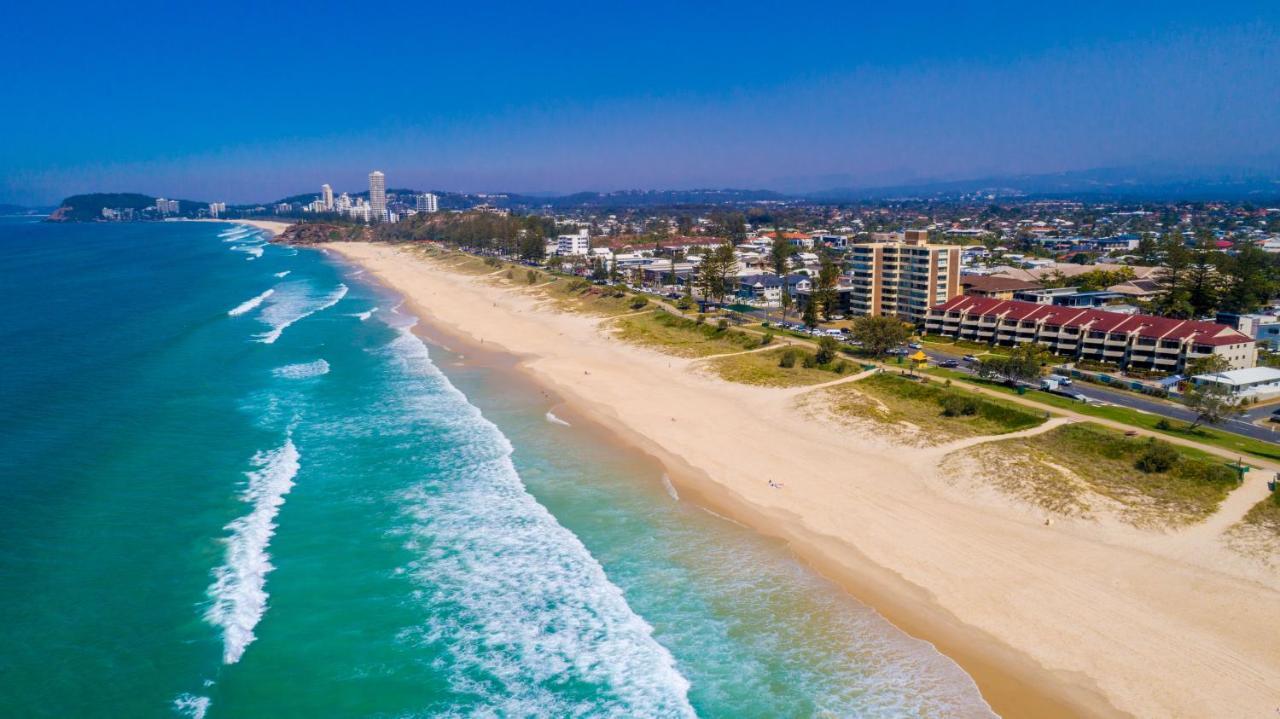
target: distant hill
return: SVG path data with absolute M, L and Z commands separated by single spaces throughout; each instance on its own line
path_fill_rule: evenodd
M 662 190 L 632 190 L 608 192 L 583 192 L 559 196 L 549 196 L 508 194 L 499 204 L 509 206 L 544 207 L 568 209 L 577 207 L 608 208 L 669 206 L 676 205 L 710 205 L 770 201 L 786 201 L 793 198 L 778 192 L 767 190 L 727 189 Z
M 96 221 L 102 219 L 103 208 L 143 210 L 155 206 L 156 197 L 135 193 L 92 193 L 90 194 L 74 195 L 64 199 L 49 217 L 48 221 L 63 222 L 75 222 Z M 187 200 L 179 200 L 179 216 L 193 216 L 200 210 L 208 207 L 207 203 Z
M 1139 167 L 1102 168 L 1069 172 L 989 177 L 967 180 L 924 182 L 881 187 L 833 189 L 805 194 L 806 198 L 818 201 L 846 201 L 900 198 L 951 199 L 968 196 L 1142 200 L 1259 200 L 1280 198 L 1280 171 L 1231 168 L 1191 168 L 1179 169 L 1156 166 Z

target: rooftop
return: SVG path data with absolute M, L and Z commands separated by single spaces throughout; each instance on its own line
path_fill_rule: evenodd
M 934 307 L 937 311 L 947 312 L 956 311 L 979 315 L 998 315 L 1008 320 L 1026 320 L 1043 321 L 1054 326 L 1081 327 L 1086 325 L 1092 331 L 1131 333 L 1136 332 L 1142 337 L 1175 340 L 1191 340 L 1197 343 L 1215 346 L 1219 345 L 1251 343 L 1253 339 L 1225 325 L 1206 321 L 1177 319 L 1140 314 L 1125 314 L 1089 308 L 1080 308 L 1038 304 L 1013 300 L 1002 300 L 964 295 L 957 297 Z

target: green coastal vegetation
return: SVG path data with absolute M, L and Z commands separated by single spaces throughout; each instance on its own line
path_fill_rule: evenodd
M 1280 492 L 1274 491 L 1266 498 L 1254 505 L 1242 520 L 1244 525 L 1260 530 L 1277 540 L 1280 540 Z
M 797 387 L 830 382 L 859 371 L 859 366 L 854 362 L 840 356 L 833 347 L 834 343 L 820 343 L 816 350 L 792 346 L 779 347 L 775 349 L 716 358 L 706 364 L 710 372 L 727 381 L 759 386 L 776 387 Z
M 1048 510 L 1068 515 L 1089 517 L 1108 506 L 1114 507 L 1125 521 L 1142 526 L 1178 526 L 1200 521 L 1212 514 L 1238 482 L 1237 472 L 1219 457 L 1152 438 L 1130 437 L 1121 432 L 1089 422 L 1061 426 L 1042 434 L 981 444 L 950 455 L 944 467 L 967 459 L 976 462 L 985 481 Z
M 823 391 L 830 402 L 829 410 L 838 418 L 855 418 L 893 426 L 906 425 L 916 431 L 916 439 L 923 444 L 936 444 L 965 437 L 1008 433 L 1038 426 L 1046 420 L 1045 414 L 1012 403 L 959 390 L 939 383 L 913 380 L 886 373 L 879 373 L 854 382 L 835 386 Z
M 1113 421 L 1179 438 L 1186 439 L 1265 459 L 1280 460 L 1280 445 L 1201 425 L 1191 430 L 1186 422 L 1172 422 L 1160 416 L 1114 405 L 1099 405 L 1081 402 L 1064 396 L 1043 392 L 1037 392 L 1027 398 L 1037 403 Z M 1011 395 L 1017 395 L 1017 390 L 999 381 L 977 378 L 962 372 L 943 368 L 929 367 L 920 371 L 935 377 L 968 383 Z
M 727 323 L 702 321 L 677 316 L 665 310 L 656 310 L 646 313 L 624 317 L 615 321 L 616 336 L 625 341 L 650 347 L 668 354 L 684 357 L 701 357 L 751 350 L 762 346 L 765 337 L 729 328 Z

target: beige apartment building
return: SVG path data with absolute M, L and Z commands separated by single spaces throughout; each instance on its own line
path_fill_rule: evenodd
M 981 297 L 961 296 L 932 308 L 925 322 L 926 333 L 972 341 L 1009 346 L 1031 342 L 1040 343 L 1054 353 L 1075 359 L 1088 359 L 1113 363 L 1121 367 L 1184 373 L 1190 360 L 1213 355 L 1224 357 L 1230 369 L 1245 369 L 1256 365 L 1257 353 L 1256 342 L 1250 337 L 1225 325 L 1206 321 L 1184 320 L 1137 314 L 1124 314 L 1088 308 L 1077 308 Z
M 928 244 L 926 230 L 908 230 L 901 242 L 878 242 L 854 245 L 850 249 L 850 270 L 852 285 L 849 303 L 852 314 L 862 316 L 896 316 L 915 323 L 922 323 L 930 307 L 944 302 L 962 293 L 959 281 L 960 261 L 959 246 Z

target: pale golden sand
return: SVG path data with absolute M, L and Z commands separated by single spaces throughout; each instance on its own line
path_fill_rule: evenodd
M 1227 549 L 1215 524 L 1179 532 L 1149 532 L 1106 519 L 1044 521 L 1044 512 L 995 491 L 981 491 L 938 470 L 949 448 L 910 449 L 806 416 L 797 406 L 796 391 L 733 385 L 691 370 L 694 363 L 611 340 L 596 318 L 556 311 L 522 289 L 497 286 L 492 279 L 446 272 L 430 261 L 388 245 L 336 244 L 328 246 L 401 294 L 424 321 L 458 337 L 521 356 L 523 369 L 592 417 L 663 461 L 680 484 L 679 492 L 768 534 L 787 539 L 801 557 L 913 635 L 930 640 L 970 672 L 993 707 L 1005 716 L 1113 715 L 1207 717 L 1273 716 L 1280 705 L 1280 577 Z

